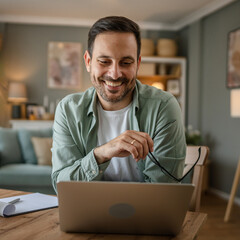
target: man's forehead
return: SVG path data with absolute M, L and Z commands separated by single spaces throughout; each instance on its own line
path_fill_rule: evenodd
M 107 31 L 105 32 L 99 33 L 96 37 L 95 39 L 100 38 L 104 38 L 102 37 L 109 38 L 114 36 L 118 37 L 120 36 L 125 37 L 127 36 L 135 38 L 135 35 L 131 32 L 123 32 Z
M 120 57 L 122 58 L 130 56 L 133 57 L 137 52 L 137 43 L 135 37 L 133 33 L 110 32 L 109 32 L 98 34 L 93 45 L 93 53 L 97 54 L 98 55 L 95 57 L 103 56 L 107 57 L 111 57 L 113 52 L 114 53 L 122 56 Z

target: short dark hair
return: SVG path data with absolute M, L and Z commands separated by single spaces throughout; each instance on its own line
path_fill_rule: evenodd
M 91 58 L 92 56 L 93 48 L 96 36 L 99 34 L 106 32 L 112 32 L 129 33 L 133 33 L 135 37 L 137 44 L 137 58 L 139 57 L 141 48 L 141 38 L 139 26 L 133 21 L 125 17 L 121 16 L 110 16 L 99 19 L 97 22 L 95 22 L 89 31 L 88 36 L 88 51 L 90 55 Z

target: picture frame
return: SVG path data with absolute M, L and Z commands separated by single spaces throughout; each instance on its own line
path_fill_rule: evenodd
M 25 104 L 26 117 L 28 120 L 30 116 L 33 112 L 32 108 L 35 106 L 38 106 L 38 104 L 34 103 L 29 103 L 29 102 Z
M 75 42 L 48 42 L 48 77 L 47 75 L 48 82 L 48 87 L 58 89 L 80 89 L 82 80 L 82 44 Z
M 45 114 L 45 108 L 42 106 L 40 106 L 36 104 L 29 104 L 26 106 L 27 116 L 28 120 L 30 117 L 30 116 L 34 116 L 34 119 L 38 120 L 42 119 L 44 114 Z
M 240 28 L 238 28 L 228 33 L 228 41 L 227 56 L 228 60 L 227 67 L 227 88 L 240 88 Z
M 167 81 L 167 91 L 174 95 L 175 96 L 179 96 L 180 94 L 180 83 L 178 79 L 171 79 Z

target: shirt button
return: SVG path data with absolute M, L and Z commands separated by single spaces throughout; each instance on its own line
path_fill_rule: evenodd
M 100 174 L 103 173 L 103 170 L 100 170 L 99 172 Z

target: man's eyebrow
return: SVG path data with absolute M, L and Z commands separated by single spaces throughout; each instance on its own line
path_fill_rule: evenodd
M 131 56 L 125 56 L 120 59 L 122 60 L 130 60 L 135 61 L 135 59 Z M 101 55 L 96 58 L 98 59 L 102 59 L 100 58 L 108 59 L 112 59 L 112 57 L 105 55 Z
M 123 60 L 130 60 L 135 61 L 135 59 L 131 56 L 126 56 L 121 59 Z
M 101 55 L 97 57 L 98 59 L 101 58 L 112 58 L 110 56 L 102 55 Z

